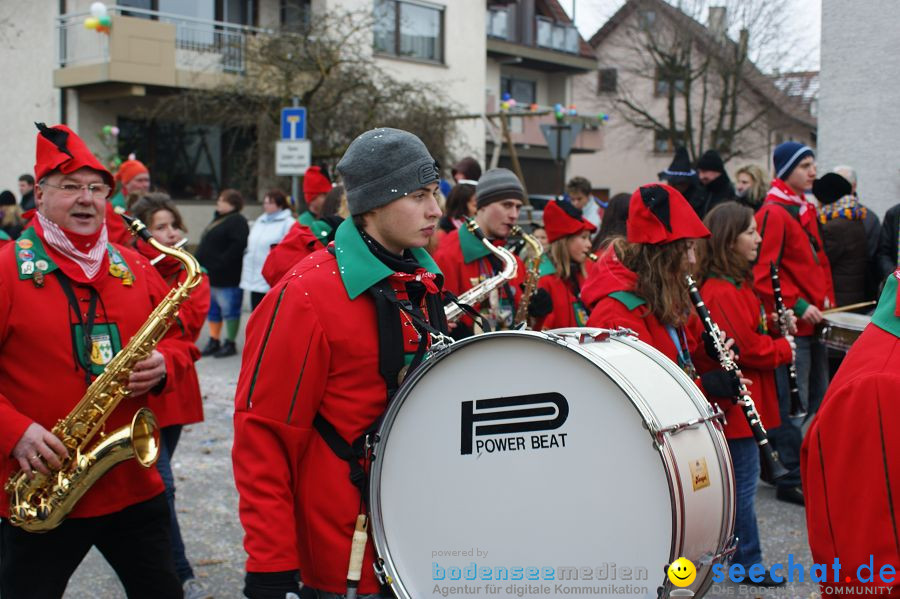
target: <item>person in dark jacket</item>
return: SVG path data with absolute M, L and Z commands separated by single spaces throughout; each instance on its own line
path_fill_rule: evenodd
M 672 162 L 665 170 L 658 173 L 658 177 L 660 181 L 665 182 L 679 191 L 690 204 L 693 205 L 693 198 L 704 192 L 697 177 L 697 173 L 692 166 L 687 149 L 683 146 L 679 146 L 676 150 Z
M 0 229 L 11 239 L 17 239 L 23 228 L 23 222 L 21 216 L 21 210 L 18 206 L 14 194 L 8 190 L 3 190 L 0 194 Z
M 35 181 L 33 176 L 27 173 L 22 175 L 18 178 L 18 182 L 21 199 L 20 204 L 21 210 L 24 212 L 35 208 L 34 189 Z
M 735 189 L 725 170 L 724 163 L 719 153 L 714 150 L 709 150 L 700 157 L 696 164 L 697 175 L 703 190 L 693 196 L 692 205 L 701 219 L 715 206 L 724 202 L 736 199 Z
M 203 232 L 196 254 L 199 263 L 208 271 L 211 290 L 209 315 L 210 335 L 209 341 L 202 353 L 203 356 L 227 357 L 237 354 L 235 341 L 239 328 L 243 293 L 240 287 L 243 257 L 247 245 L 249 227 L 246 219 L 241 213 L 244 201 L 239 191 L 225 188 L 219 195 L 213 220 Z M 223 320 L 225 324 L 225 340 L 220 342 Z
M 886 212 L 880 233 L 877 257 L 879 278 L 882 281 L 900 265 L 900 204 L 896 204 Z
M 818 212 L 825 252 L 831 265 L 836 302 L 840 306 L 866 301 L 866 272 L 868 261 L 867 240 L 864 222 L 867 211 L 852 194 L 851 184 L 841 175 L 834 173 L 828 173 L 813 183 L 813 193 L 822 205 Z

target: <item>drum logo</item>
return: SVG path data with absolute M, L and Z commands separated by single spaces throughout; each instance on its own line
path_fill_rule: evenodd
M 691 462 L 689 467 L 691 475 L 693 491 L 708 487 L 710 486 L 710 481 L 707 464 L 705 458 L 700 458 Z
M 499 435 L 514 435 L 520 433 L 556 430 L 567 421 L 569 406 L 566 398 L 557 392 L 534 394 L 466 401 L 461 403 L 461 455 L 468 455 L 473 453 L 473 441 L 480 454 L 483 450 L 489 452 L 527 449 L 525 436 L 512 436 L 499 439 L 478 439 L 478 437 L 493 437 Z M 534 449 L 544 449 L 554 447 L 565 447 L 566 433 L 532 435 L 527 445 Z

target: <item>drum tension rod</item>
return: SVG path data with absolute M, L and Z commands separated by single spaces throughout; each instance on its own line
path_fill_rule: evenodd
M 665 435 L 670 433 L 673 435 L 688 429 L 693 428 L 703 423 L 715 420 L 724 420 L 725 416 L 720 407 L 716 406 L 715 412 L 709 415 L 696 418 L 685 422 L 679 423 L 658 429 L 654 432 L 659 440 Z

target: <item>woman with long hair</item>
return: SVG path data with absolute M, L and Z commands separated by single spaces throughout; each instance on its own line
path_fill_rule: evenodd
M 702 271 L 705 276 L 702 295 L 712 318 L 728 337 L 733 338 L 740 349 L 737 361 L 744 377 L 752 381 L 754 402 L 766 430 L 780 426 L 779 409 L 774 372 L 777 367 L 791 363 L 793 358 L 793 342 L 791 337 L 773 338 L 769 333 L 772 325 L 759 298 L 753 288 L 752 264 L 757 258 L 761 238 L 757 231 L 753 209 L 734 202 L 728 202 L 717 206 L 706 215 L 704 222 L 711 233 L 710 238 L 702 243 Z M 727 397 L 718 402 L 726 417 L 725 433 L 733 461 L 736 489 L 735 535 L 740 539 L 731 562 L 747 569 L 762 562 L 762 557 L 754 502 L 760 470 L 759 450 L 740 407 Z M 779 586 L 767 572 L 759 586 Z
M 588 319 L 588 312 L 581 300 L 581 289 L 586 278 L 585 261 L 590 253 L 592 232 L 596 230 L 595 226 L 582 216 L 582 212 L 567 201 L 551 201 L 545 208 L 543 214 L 545 228 L 550 245 L 547 253 L 552 271 L 549 267 L 547 272 L 543 272 L 537 286 L 548 293 L 552 303 L 552 311 L 535 323 L 533 328 L 537 330 L 579 326 L 585 326 Z
M 447 197 L 444 215 L 439 219 L 436 235 L 437 243 L 445 235 L 457 229 L 465 223 L 466 218 L 474 216 L 476 211 L 476 181 L 462 179 L 453 187 Z
M 684 277 L 696 267 L 695 244 L 697 239 L 709 237 L 708 231 L 682 194 L 672 187 L 664 184 L 647 184 L 635 191 L 631 198 L 627 223 L 627 238 L 615 237 L 595 268 L 589 282 L 594 304 L 587 326 L 613 329 L 624 327 L 634 331 L 639 339 L 653 346 L 678 365 L 709 394 L 732 397 L 737 394 L 736 385 L 704 349 L 702 325 L 693 308 Z

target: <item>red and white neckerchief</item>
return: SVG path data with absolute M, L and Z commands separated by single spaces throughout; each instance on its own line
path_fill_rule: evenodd
M 814 206 L 802 196 L 798 194 L 783 181 L 775 177 L 772 182 L 771 186 L 763 203 L 777 203 L 785 205 L 793 205 L 799 207 L 799 216 L 800 224 L 804 227 L 814 222 L 816 218 L 816 210 Z
M 428 294 L 436 294 L 440 291 L 435 281 L 436 275 L 423 268 L 418 268 L 415 273 L 396 272 L 389 276 L 390 279 L 405 284 L 405 283 L 414 281 L 421 282 L 425 287 Z
M 63 229 L 45 217 L 38 211 L 37 217 L 42 229 L 44 240 L 55 250 L 79 266 L 88 280 L 92 280 L 98 274 L 107 251 L 108 234 L 105 223 L 101 225 L 99 236 L 86 251 L 79 250 L 69 238 Z

